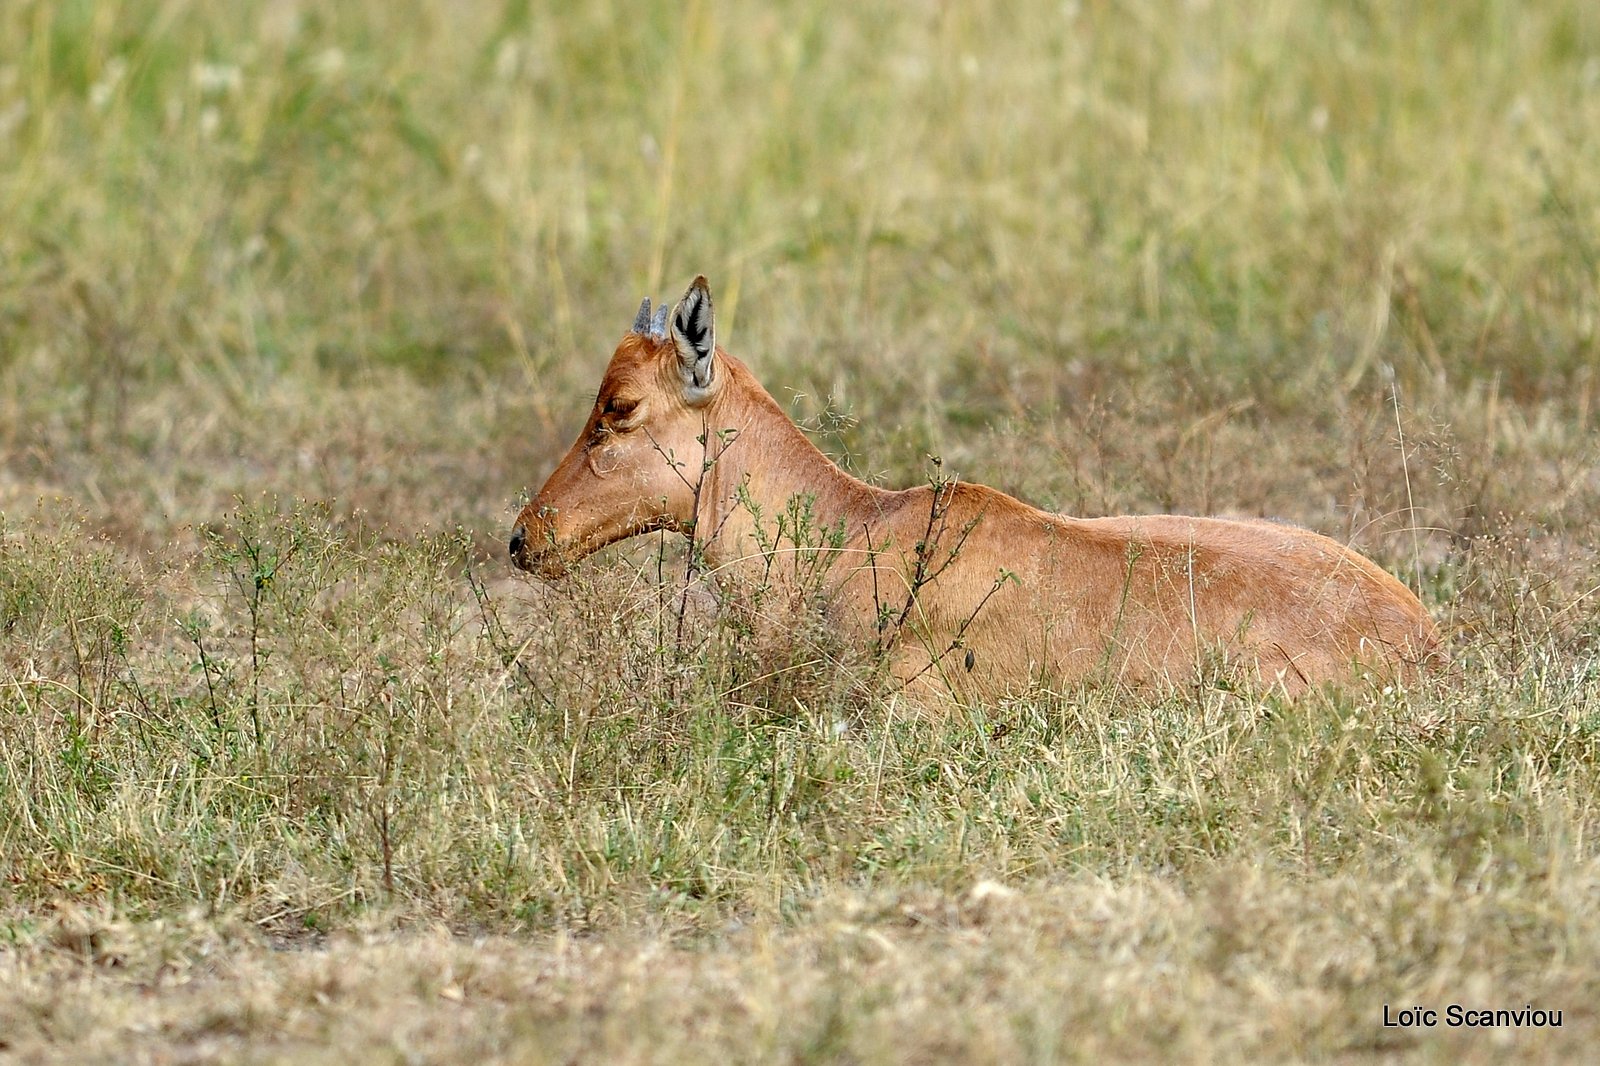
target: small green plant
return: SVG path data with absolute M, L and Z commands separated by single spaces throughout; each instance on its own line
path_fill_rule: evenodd
M 258 751 L 266 742 L 262 720 L 261 679 L 268 651 L 263 646 L 263 627 L 265 611 L 275 598 L 280 577 L 303 547 L 302 532 L 293 526 L 272 530 L 269 525 L 273 517 L 262 511 L 241 508 L 235 512 L 232 528 L 226 531 L 213 529 L 206 531 L 213 558 L 246 612 L 249 661 L 248 683 L 250 689 L 248 707 L 254 741 Z M 203 648 L 197 631 L 193 638 L 200 655 L 208 689 L 211 683 Z

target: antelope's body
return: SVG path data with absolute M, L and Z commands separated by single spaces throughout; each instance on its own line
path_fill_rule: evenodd
M 510 549 L 517 566 L 553 577 L 599 547 L 644 531 L 669 529 L 691 534 L 709 569 L 725 582 L 819 583 L 837 623 L 890 654 L 896 678 L 989 696 L 1032 683 L 1097 678 L 1155 685 L 1180 683 L 1217 658 L 1290 691 L 1371 671 L 1387 676 L 1407 673 L 1436 654 L 1438 634 L 1421 603 L 1405 586 L 1369 560 L 1324 536 L 1275 523 L 1167 515 L 1082 519 L 1043 512 L 989 487 L 945 481 L 897 492 L 870 486 L 846 474 L 818 451 L 742 364 L 715 346 L 710 294 L 699 277 L 667 321 L 649 318 L 647 306 L 614 353 L 584 432 L 519 517 Z M 785 539 L 776 516 L 794 511 L 796 500 L 811 519 L 811 536 Z

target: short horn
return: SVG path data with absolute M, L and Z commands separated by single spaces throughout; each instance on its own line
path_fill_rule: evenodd
M 657 339 L 665 339 L 667 335 L 667 317 L 669 310 L 668 305 L 663 305 L 658 308 L 650 325 L 650 335 Z
M 641 304 L 632 327 L 632 333 L 643 334 L 651 328 L 651 300 L 646 296 Z

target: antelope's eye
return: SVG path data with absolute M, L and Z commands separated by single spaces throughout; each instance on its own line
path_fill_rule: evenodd
M 618 421 L 624 421 L 632 415 L 639 405 L 638 400 L 620 398 L 614 396 L 607 400 L 602 410 L 602 417 Z

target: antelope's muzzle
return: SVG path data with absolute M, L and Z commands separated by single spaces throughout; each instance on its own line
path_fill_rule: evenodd
M 514 528 L 508 546 L 510 558 L 515 567 L 546 579 L 560 578 L 568 571 L 571 561 L 568 552 L 557 545 L 553 523 L 555 512 L 553 508 L 543 507 L 531 516 L 525 511 Z

